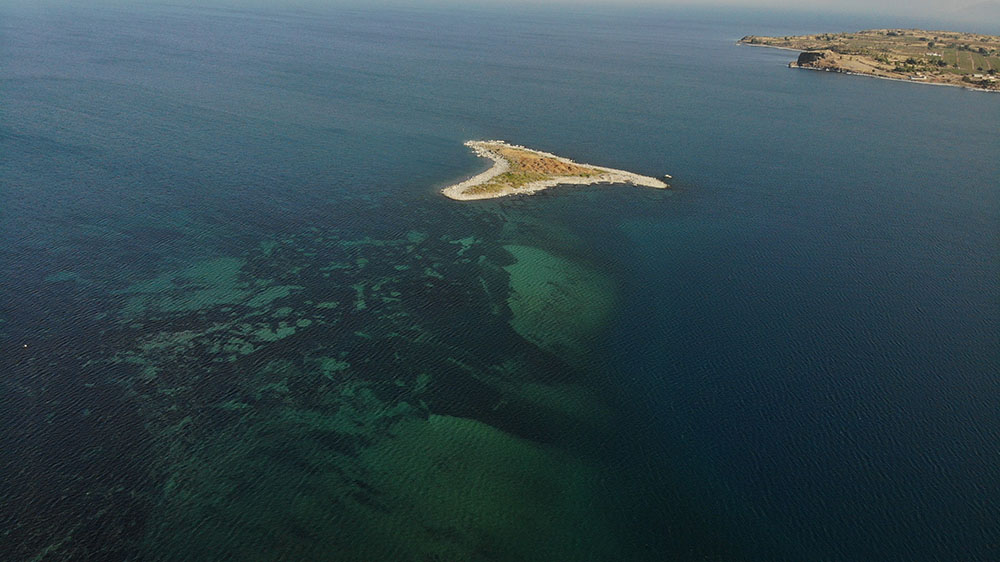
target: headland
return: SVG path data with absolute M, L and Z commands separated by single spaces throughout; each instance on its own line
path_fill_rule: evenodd
M 748 35 L 739 40 L 740 44 L 770 47 L 801 51 L 797 60 L 789 63 L 789 67 L 828 71 L 921 83 L 956 86 L 979 90 L 1000 92 L 1000 36 L 946 31 L 931 31 L 915 29 L 873 29 L 849 33 L 828 33 L 813 35 L 774 37 Z
M 517 145 L 512 145 L 500 140 L 474 141 L 465 142 L 478 156 L 493 160 L 495 164 L 491 168 L 471 178 L 443 189 L 441 193 L 454 200 L 481 200 L 521 194 L 531 194 L 558 185 L 585 185 L 603 183 L 613 184 L 622 183 L 664 189 L 670 185 L 657 178 L 605 167 L 577 163 L 569 159 Z

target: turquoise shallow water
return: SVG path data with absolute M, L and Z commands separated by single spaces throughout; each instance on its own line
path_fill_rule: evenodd
M 745 34 L 780 34 L 880 26 L 876 22 L 815 16 L 683 11 L 499 12 L 489 10 L 149 8 L 54 9 L 23 6 L 0 11 L 0 282 L 1 551 L 4 559 L 680 560 L 990 560 L 999 554 L 997 481 L 1000 255 L 998 97 L 969 91 L 788 70 L 789 53 L 734 45 Z M 677 178 L 670 192 L 621 187 L 560 188 L 528 198 L 459 205 L 436 190 L 484 167 L 461 143 L 468 138 L 501 138 L 596 164 Z

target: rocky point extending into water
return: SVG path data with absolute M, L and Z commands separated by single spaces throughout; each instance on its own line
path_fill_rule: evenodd
M 494 198 L 517 194 L 529 194 L 562 184 L 586 185 L 600 183 L 625 183 L 656 188 L 668 188 L 668 184 L 659 179 L 621 170 L 587 164 L 580 164 L 566 158 L 497 140 L 484 141 L 468 141 L 464 144 L 473 149 L 477 155 L 494 160 L 494 165 L 488 170 L 471 178 L 446 188 L 442 191 L 445 196 L 457 200 L 473 200 Z

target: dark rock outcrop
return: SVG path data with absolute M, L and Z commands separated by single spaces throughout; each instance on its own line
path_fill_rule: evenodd
M 826 57 L 826 53 L 821 51 L 807 51 L 800 53 L 796 63 L 799 66 L 811 66 Z

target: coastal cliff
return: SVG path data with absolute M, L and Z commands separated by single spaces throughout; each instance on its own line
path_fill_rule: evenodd
M 798 67 L 807 66 L 813 66 L 827 58 L 828 53 L 832 54 L 832 51 L 808 51 L 806 52 L 802 52 L 795 63 L 790 63 L 790 65 L 800 66 Z

